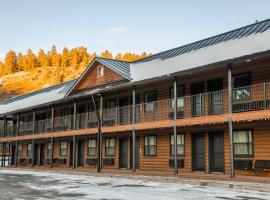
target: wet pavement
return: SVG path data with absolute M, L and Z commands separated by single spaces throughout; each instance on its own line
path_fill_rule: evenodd
M 136 199 L 145 200 L 152 199 L 156 200 L 181 199 L 189 199 L 210 200 L 214 199 L 225 200 L 270 200 L 270 193 L 246 190 L 239 190 L 227 188 L 209 187 L 205 186 L 188 184 L 180 182 L 163 182 L 137 178 L 133 179 L 112 177 L 89 176 L 76 174 L 69 174 L 46 172 L 39 172 L 12 170 L 0 170 L 0 199 L 15 200 L 23 199 L 27 200 L 38 199 L 75 199 L 116 200 L 121 200 Z

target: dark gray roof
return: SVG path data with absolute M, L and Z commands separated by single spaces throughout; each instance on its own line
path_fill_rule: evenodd
M 147 62 L 156 59 L 164 60 L 170 58 L 186 53 L 210 46 L 215 45 L 215 44 L 227 41 L 248 36 L 255 33 L 261 33 L 265 31 L 270 28 L 270 19 L 269 19 L 259 22 L 246 26 L 227 32 L 208 38 L 195 42 L 182 46 L 172 49 L 158 53 L 142 59 L 132 62 L 134 63 L 138 63 Z
M 23 95 L 18 96 L 1 101 L 0 102 L 0 115 L 3 114 L 8 113 L 19 110 L 33 107 L 38 106 L 52 102 L 62 99 L 73 85 L 75 83 L 76 79 L 70 81 L 53 86 L 30 93 Z
M 97 57 L 95 60 L 106 66 L 117 73 L 121 75 L 125 78 L 129 80 L 131 79 L 130 76 L 130 66 L 129 62 L 116 60 L 112 59 L 108 59 Z

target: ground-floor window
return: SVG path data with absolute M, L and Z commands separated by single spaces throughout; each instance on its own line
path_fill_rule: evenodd
M 113 138 L 107 138 L 105 144 L 106 145 L 105 148 L 105 156 L 108 157 L 113 157 L 114 155 L 115 143 L 115 139 Z
M 157 145 L 156 136 L 145 136 L 144 141 L 145 141 L 144 144 L 144 155 L 147 156 L 156 156 L 157 152 L 156 154 L 156 149 Z
M 88 156 L 93 157 L 97 156 L 96 155 L 96 139 L 90 139 L 88 142 Z
M 184 154 L 184 134 L 177 134 L 177 155 L 183 156 Z M 170 138 L 170 155 L 174 155 L 174 135 L 171 135 Z
M 235 131 L 233 132 L 234 136 L 233 138 L 234 140 L 234 155 L 237 156 L 252 156 L 253 154 L 253 145 L 252 130 L 238 130 L 240 131 Z
M 32 144 L 28 144 L 27 147 L 27 156 L 30 157 L 31 157 L 32 153 Z
M 67 142 L 62 141 L 60 144 L 60 156 L 62 157 L 66 157 L 67 151 Z
M 52 150 L 51 143 L 48 143 L 47 148 L 47 156 L 50 157 L 52 152 Z
M 22 146 L 24 145 L 20 144 L 18 146 L 18 157 L 22 157 L 23 156 L 22 152 L 23 154 L 22 150 Z

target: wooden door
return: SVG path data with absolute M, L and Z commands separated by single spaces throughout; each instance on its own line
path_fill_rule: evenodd
M 84 164 L 83 160 L 84 162 L 84 145 L 83 141 L 79 141 L 78 144 L 78 153 L 77 160 L 78 158 L 77 162 L 77 166 L 79 167 L 83 167 L 83 162 Z
M 139 160 L 140 162 L 139 155 L 140 157 L 139 153 L 140 143 L 140 138 L 138 135 L 136 138 L 135 153 L 135 168 L 138 169 L 139 169 Z M 130 164 L 132 170 L 133 164 L 133 147 L 132 138 L 131 136 L 130 145 L 131 143 L 130 148 L 131 146 L 130 153 Z
M 193 171 L 205 171 L 205 136 L 204 134 L 196 133 L 198 134 L 194 133 L 192 137 L 192 167 Z
M 209 132 L 209 142 L 210 160 L 210 172 L 224 172 L 224 133 L 222 132 Z
M 129 103 L 129 97 L 122 97 L 124 98 L 119 98 L 119 123 L 121 124 L 125 124 L 129 123 L 130 115 L 129 110 L 130 112 L 130 107 L 128 107 Z
M 128 155 L 128 139 L 126 138 L 120 138 L 119 141 L 119 168 L 127 168 L 128 166 L 127 167 Z

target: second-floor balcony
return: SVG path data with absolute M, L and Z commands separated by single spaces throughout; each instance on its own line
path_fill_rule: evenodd
M 138 104 L 135 105 L 135 115 L 134 123 L 140 123 L 167 120 L 174 120 L 174 109 L 176 105 L 176 118 L 181 119 L 222 114 L 228 113 L 228 90 L 223 90 L 198 94 L 189 96 L 177 97 L 175 106 L 175 99 L 168 99 Z M 232 89 L 232 112 L 242 112 L 267 109 L 270 109 L 270 82 L 242 87 Z M 6 137 L 20 135 L 25 135 L 37 133 L 42 133 L 71 130 L 74 130 L 74 115 L 67 115 L 69 116 L 56 117 L 52 120 L 48 119 L 36 121 L 34 125 L 33 122 L 21 123 L 19 126 L 19 131 L 17 135 L 17 125 L 11 125 L 7 126 L 5 135 Z M 105 109 L 100 113 L 102 121 L 102 126 L 115 126 L 133 123 L 133 105 L 122 107 L 118 107 L 109 109 Z M 97 113 L 95 111 L 82 113 L 76 115 L 76 125 L 75 129 L 79 129 L 94 128 L 98 126 Z

